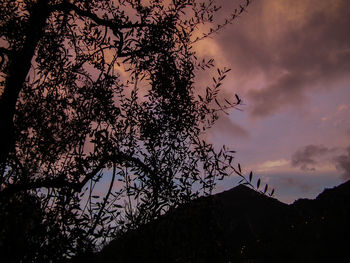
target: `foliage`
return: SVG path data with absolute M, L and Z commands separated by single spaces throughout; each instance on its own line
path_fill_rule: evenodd
M 229 69 L 218 69 L 213 85 L 206 88 L 205 96 L 199 96 L 194 87 L 195 73 L 202 68 L 213 68 L 213 61 L 197 61 L 192 44 L 200 39 L 193 39 L 193 35 L 199 25 L 213 22 L 213 16 L 219 9 L 212 0 L 203 3 L 193 0 L 164 2 L 128 0 L 108 1 L 28 0 L 18 1 L 2 0 L 0 7 L 0 58 L 2 94 L 0 100 L 0 121 L 4 134 L 0 139 L 0 197 L 3 202 L 19 194 L 34 196 L 41 209 L 41 220 L 45 225 L 42 242 L 36 247 L 42 255 L 50 255 L 54 249 L 57 261 L 86 251 L 104 243 L 121 231 L 135 228 L 158 217 L 169 209 L 199 196 L 211 194 L 217 180 L 235 173 L 242 177 L 245 183 L 251 183 L 232 164 L 234 151 L 223 148 L 218 152 L 202 138 L 205 130 L 211 127 L 218 118 L 218 112 L 234 108 L 242 102 L 238 96 L 232 101 L 226 100 L 219 102 L 218 91 Z M 239 7 L 222 25 L 227 24 L 244 11 L 249 1 Z M 220 25 L 202 36 L 206 37 L 221 29 Z M 58 240 L 53 248 L 48 245 L 49 240 Z M 32 255 L 31 261 L 38 260 L 37 255 Z

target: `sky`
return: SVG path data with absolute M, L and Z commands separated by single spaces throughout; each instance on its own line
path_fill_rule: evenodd
M 271 188 L 275 188 L 275 197 L 283 202 L 290 203 L 299 198 L 315 198 L 325 188 L 333 187 L 350 179 L 350 91 L 350 36 L 348 27 L 350 23 L 350 0 L 252 0 L 246 11 L 217 34 L 196 43 L 194 49 L 198 58 L 214 58 L 216 66 L 220 68 L 231 68 L 222 88 L 221 98 L 231 98 L 235 101 L 234 94 L 238 94 L 244 103 L 240 111 L 233 109 L 228 115 L 222 114 L 213 128 L 207 131 L 206 138 L 218 148 L 223 144 L 237 151 L 235 161 L 240 164 L 246 176 L 253 170 L 255 181 L 258 177 Z M 223 7 L 218 14 L 215 21 L 219 23 L 224 21 L 240 3 L 245 3 L 246 0 L 217 0 Z M 217 192 L 227 190 L 237 185 L 239 177 L 231 177 L 218 184 Z M 211 77 L 206 74 L 199 74 L 195 84 L 204 89 Z M 210 28 L 201 28 L 204 33 Z M 119 68 L 121 75 L 123 70 Z
M 199 57 L 213 57 L 218 67 L 227 67 L 232 69 L 227 78 L 222 91 L 222 97 L 231 98 L 236 92 L 243 100 L 245 105 L 240 108 L 244 111 L 231 110 L 229 115 L 222 115 L 216 124 L 207 134 L 208 140 L 218 146 L 224 144 L 237 151 L 236 162 L 240 163 L 247 174 L 250 170 L 264 182 L 276 189 L 275 197 L 289 204 L 298 198 L 314 198 L 325 188 L 333 187 L 350 179 L 350 33 L 348 27 L 350 23 L 350 0 L 254 0 L 245 12 L 229 26 L 212 37 L 200 42 L 194 47 Z M 221 1 L 223 10 L 217 15 L 217 22 L 222 21 L 241 1 Z M 219 184 L 217 191 L 229 189 L 236 185 L 237 178 L 229 178 Z

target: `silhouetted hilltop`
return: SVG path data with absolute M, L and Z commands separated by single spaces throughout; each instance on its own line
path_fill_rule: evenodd
M 284 204 L 276 199 L 265 196 L 245 186 L 240 185 L 230 190 L 212 196 L 200 198 L 171 211 L 160 219 L 125 235 L 113 241 L 94 257 L 93 262 L 196 262 L 200 263 L 211 262 L 334 262 L 345 256 L 350 242 L 350 208 L 349 204 L 350 188 L 350 181 L 332 189 L 327 189 L 318 196 L 315 200 L 301 199 L 290 205 Z
M 316 199 L 319 200 L 327 200 L 325 199 L 332 200 L 337 200 L 341 202 L 348 201 L 350 200 L 350 180 L 340 185 L 329 189 L 325 189 L 322 193 L 318 195 Z
M 348 246 L 350 243 L 350 181 L 330 189 L 326 189 L 314 200 L 302 199 L 294 202 L 291 207 L 299 217 L 295 222 L 296 226 L 296 231 L 292 233 L 291 238 L 296 241 L 295 249 L 298 249 L 299 258 L 303 262 L 347 262 L 342 260 L 348 257 Z

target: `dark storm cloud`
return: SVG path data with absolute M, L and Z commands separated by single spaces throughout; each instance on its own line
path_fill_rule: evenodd
M 219 37 L 220 44 L 232 63 L 237 75 L 251 77 L 255 74 L 263 74 L 265 81 L 261 87 L 249 87 L 246 95 L 252 108 L 251 114 L 255 117 L 262 117 L 270 115 L 292 106 L 297 107 L 304 103 L 312 93 L 335 86 L 335 82 L 350 75 L 350 1 L 346 0 L 288 0 L 284 1 L 270 0 L 264 1 L 254 1 L 247 14 L 239 18 L 233 32 L 226 32 Z
M 295 152 L 292 156 L 292 161 L 291 163 L 293 167 L 298 167 L 303 170 L 306 171 L 315 171 L 316 167 L 320 160 L 320 157 L 331 154 L 336 150 L 334 149 L 330 149 L 324 146 L 320 145 L 308 145 L 304 147 Z
M 230 120 L 230 118 L 225 114 L 221 114 L 221 115 L 214 125 L 211 131 L 214 134 L 218 134 L 244 138 L 248 138 L 249 136 L 249 132 L 245 129 L 239 125 Z
M 248 93 L 249 98 L 252 100 L 252 107 L 251 114 L 256 117 L 267 116 L 274 113 L 278 111 L 282 108 L 289 105 L 298 105 L 306 100 L 303 93 L 303 86 L 308 81 L 304 76 L 288 73 L 278 78 L 273 84 L 272 84 L 267 88 L 259 90 L 250 90 Z
M 340 155 L 334 158 L 334 160 L 336 164 L 337 169 L 343 172 L 342 176 L 346 179 L 349 179 L 350 177 L 350 148 L 349 146 L 346 150 L 348 151 L 345 154 L 341 155 Z
M 292 156 L 292 160 L 291 163 L 293 167 L 298 167 L 302 170 L 307 171 L 315 171 L 319 163 L 327 162 L 331 163 L 335 166 L 338 171 L 342 172 L 342 177 L 348 179 L 350 178 L 350 147 L 345 148 L 328 148 L 322 145 L 308 145 L 297 150 Z M 341 154 L 339 154 L 339 151 L 344 152 Z

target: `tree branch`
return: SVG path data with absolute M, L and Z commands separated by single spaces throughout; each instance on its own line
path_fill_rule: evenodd
M 108 156 L 103 159 L 98 166 L 97 166 L 90 172 L 89 172 L 81 182 L 75 182 L 67 181 L 64 177 L 60 176 L 54 178 L 32 181 L 34 182 L 29 182 L 13 184 L 7 186 L 0 191 L 0 196 L 8 196 L 18 192 L 23 191 L 32 190 L 42 188 L 57 188 L 68 187 L 72 189 L 76 192 L 81 192 L 82 188 L 100 171 L 105 167 L 108 162 L 116 163 L 121 162 L 125 162 L 132 163 L 140 168 L 149 175 L 154 177 L 155 175 L 154 171 L 146 165 L 139 159 L 135 157 L 121 153 L 118 153 L 111 156 Z
M 112 177 L 107 194 L 105 195 L 103 203 L 99 211 L 94 224 L 92 228 L 90 229 L 88 233 L 91 234 L 93 233 L 97 226 L 101 218 L 102 214 L 103 211 L 105 207 L 112 190 L 115 179 L 116 173 L 116 166 L 114 163 L 113 168 Z
M 85 10 L 80 9 L 80 8 L 73 4 L 68 2 L 69 1 L 64 1 L 63 3 L 52 6 L 51 9 L 53 11 L 73 11 L 80 16 L 85 17 L 87 17 L 94 21 L 96 24 L 108 27 L 113 30 L 129 29 L 136 28 L 151 27 L 155 26 L 154 24 L 140 23 L 130 23 L 132 22 L 125 23 L 119 22 L 119 23 L 112 20 L 108 20 L 100 18 L 100 17 L 93 13 Z

